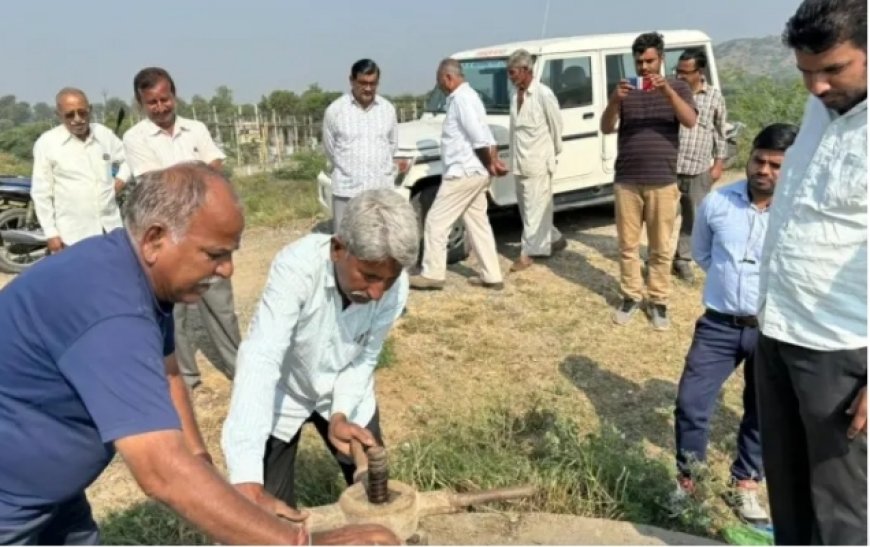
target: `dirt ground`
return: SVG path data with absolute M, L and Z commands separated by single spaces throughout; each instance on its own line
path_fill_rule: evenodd
M 677 384 L 695 321 L 702 311 L 700 299 L 703 277 L 700 270 L 693 286 L 675 280 L 670 310 L 672 326 L 668 332 L 655 332 L 643 315 L 624 328 L 611 322 L 612 306 L 619 301 L 617 250 L 612 206 L 557 213 L 556 224 L 569 241 L 566 251 L 521 273 L 507 275 L 505 291 L 496 292 L 470 287 L 465 279 L 473 273 L 473 261 L 451 266 L 445 291 L 412 293 L 406 314 L 392 331 L 394 362 L 377 372 L 376 386 L 386 442 L 397 443 L 421 433 L 433 417 L 471 412 L 508 399 L 519 406 L 539 400 L 573 418 L 584 432 L 596 431 L 605 421 L 617 427 L 629 438 L 642 442 L 651 454 L 673 453 L 673 406 Z M 316 228 L 314 220 L 282 229 L 251 229 L 245 234 L 233 280 L 237 309 L 244 332 L 261 293 L 272 257 L 284 246 Z M 220 431 L 228 405 L 231 385 L 199 355 L 205 388 L 195 395 L 195 406 L 207 441 L 219 467 L 223 465 L 219 443 Z M 741 413 L 742 374 L 735 374 L 727 383 L 712 429 L 709 459 L 715 471 L 725 476 L 735 445 L 735 434 Z M 146 499 L 118 458 L 88 491 L 98 520 Z M 520 220 L 513 216 L 493 220 L 504 272 L 519 252 Z

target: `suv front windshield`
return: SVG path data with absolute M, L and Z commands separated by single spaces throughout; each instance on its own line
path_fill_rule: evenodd
M 488 114 L 509 114 L 509 95 L 506 58 L 486 58 L 484 59 L 476 59 L 460 60 L 465 79 L 481 98 Z M 429 94 L 424 111 L 432 113 L 444 113 L 446 96 L 437 86 Z

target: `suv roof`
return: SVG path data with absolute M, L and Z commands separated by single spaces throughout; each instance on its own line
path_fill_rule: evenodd
M 451 56 L 457 59 L 488 57 L 506 57 L 519 48 L 525 49 L 533 55 L 554 54 L 597 49 L 615 49 L 628 47 L 641 32 L 633 33 L 603 34 L 578 36 L 509 43 L 463 51 Z M 688 42 L 699 42 L 710 41 L 709 37 L 703 32 L 695 30 L 664 30 L 659 32 L 663 35 L 666 46 Z

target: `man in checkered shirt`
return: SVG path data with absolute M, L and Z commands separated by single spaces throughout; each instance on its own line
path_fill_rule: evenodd
M 678 183 L 681 195 L 680 202 L 682 220 L 673 269 L 678 278 L 692 283 L 694 276 L 691 266 L 691 239 L 696 209 L 710 190 L 712 184 L 721 177 L 727 152 L 725 133 L 727 114 L 725 102 L 721 92 L 706 82 L 704 74 L 708 64 L 706 53 L 700 49 L 687 49 L 680 57 L 675 71 L 677 78 L 686 82 L 692 89 L 698 113 L 698 122 L 692 129 L 680 126 L 680 145 L 677 165 Z

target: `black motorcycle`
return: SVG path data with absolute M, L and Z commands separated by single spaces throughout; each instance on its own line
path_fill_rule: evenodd
M 0 270 L 16 275 L 47 254 L 47 240 L 38 222 L 30 194 L 31 180 L 25 177 L 4 176 L 0 175 Z

